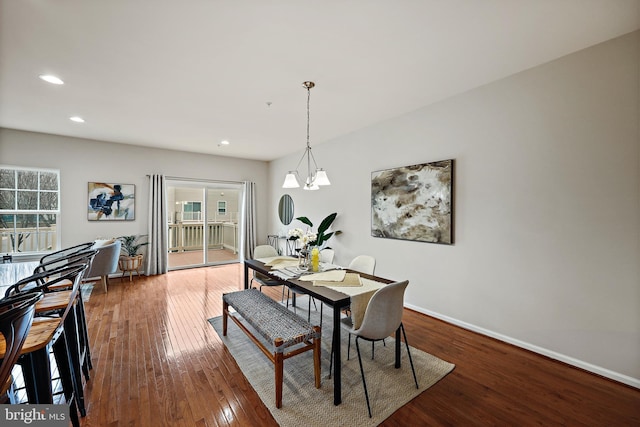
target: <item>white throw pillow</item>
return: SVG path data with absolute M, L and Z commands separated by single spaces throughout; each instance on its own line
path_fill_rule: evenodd
M 96 239 L 94 242 L 93 247 L 94 249 L 97 248 L 112 244 L 113 243 L 114 243 L 116 239 L 114 238 L 110 238 L 112 239 Z

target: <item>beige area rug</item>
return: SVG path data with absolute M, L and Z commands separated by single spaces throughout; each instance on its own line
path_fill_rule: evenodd
M 222 317 L 208 319 L 235 359 L 244 374 L 280 426 L 323 426 L 377 426 L 397 410 L 444 377 L 454 369 L 454 365 L 415 348 L 410 347 L 419 385 L 416 390 L 404 342 L 402 345 L 402 367 L 395 370 L 395 340 L 388 337 L 385 347 L 381 342 L 375 344 L 375 359 L 371 361 L 371 343 L 360 340 L 360 346 L 372 411 L 372 419 L 368 414 L 355 345 L 355 336 L 352 340 L 350 361 L 346 359 L 348 333 L 343 328 L 342 339 L 342 405 L 333 405 L 333 380 L 328 378 L 331 338 L 331 316 L 331 309 L 325 307 L 323 320 L 322 353 L 322 385 L 320 389 L 314 387 L 313 360 L 311 350 L 284 361 L 284 379 L 283 406 L 279 410 L 275 405 L 274 366 L 258 348 L 234 322 L 229 321 L 227 337 L 222 337 Z M 320 315 L 312 307 L 312 323 L 317 323 Z M 298 308 L 297 313 L 306 319 L 307 313 L 304 308 Z M 301 297 L 298 302 L 299 307 L 308 307 Z

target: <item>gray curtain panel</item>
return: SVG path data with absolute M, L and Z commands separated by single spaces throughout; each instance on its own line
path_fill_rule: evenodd
M 243 250 L 244 259 L 253 259 L 253 252 L 256 245 L 255 212 L 255 183 L 246 181 L 244 183 L 244 208 L 243 210 L 244 214 L 243 218 L 244 222 L 244 252 Z
M 148 227 L 149 242 L 146 260 L 146 275 L 155 275 L 167 273 L 168 268 L 168 242 L 167 229 L 166 196 L 165 179 L 164 175 L 155 174 L 150 176 L 149 218 Z

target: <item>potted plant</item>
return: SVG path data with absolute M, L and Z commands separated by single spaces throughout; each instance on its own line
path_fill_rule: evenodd
M 327 232 L 336 218 L 337 213 L 332 213 L 322 220 L 316 232 L 311 231 L 313 224 L 308 217 L 301 216 L 295 219 L 310 227 L 306 232 L 300 228 L 291 229 L 288 233 L 288 240 L 300 240 L 303 248 L 297 249 L 300 259 L 300 266 L 304 268 L 309 264 L 309 256 L 311 252 L 311 248 L 315 246 L 320 250 L 325 248 L 327 241 L 334 235 L 342 234 L 340 230 L 336 231 Z
M 332 213 L 323 219 L 320 224 L 317 230 L 316 237 L 314 241 L 309 242 L 310 245 L 318 246 L 320 248 L 335 234 L 340 234 L 342 231 L 334 231 L 327 233 L 327 231 L 331 226 L 335 219 L 336 219 L 337 213 Z M 295 218 L 310 227 L 313 227 L 313 223 L 306 217 L 299 217 Z
M 121 236 L 117 239 L 121 241 L 121 253 L 118 264 L 119 264 L 119 269 L 124 272 L 129 272 L 130 278 L 131 281 L 131 275 L 134 270 L 139 273 L 139 269 L 142 264 L 143 256 L 139 251 L 141 247 L 149 244 L 149 242 L 143 241 L 141 240 L 147 237 L 145 235 L 130 235 L 126 236 Z

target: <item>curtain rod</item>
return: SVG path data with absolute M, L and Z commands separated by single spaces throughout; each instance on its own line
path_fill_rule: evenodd
M 165 179 L 174 180 L 184 181 L 199 182 L 221 183 L 230 184 L 244 184 L 244 181 L 239 181 L 217 180 L 204 179 L 192 178 L 178 177 L 170 176 L 165 176 Z M 147 173 L 146 177 L 149 178 L 152 176 L 148 174 Z

